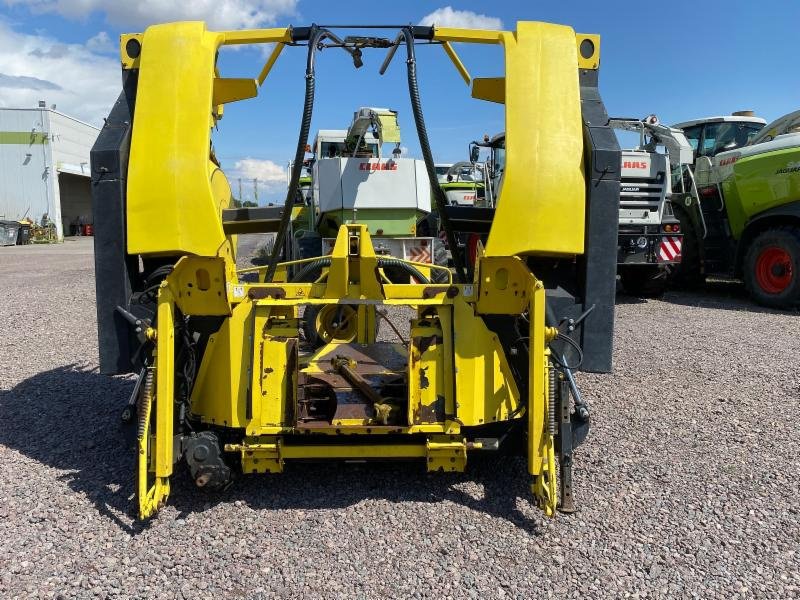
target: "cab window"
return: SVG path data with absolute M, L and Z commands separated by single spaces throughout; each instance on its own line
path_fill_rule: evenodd
M 702 129 L 702 125 L 696 125 L 683 129 L 684 134 L 692 147 L 693 151 L 697 152 L 701 135 Z
M 499 197 L 500 189 L 505 168 L 505 153 L 505 137 L 496 142 L 492 149 L 492 185 L 494 189 L 495 198 Z
M 721 152 L 735 149 L 747 144 L 752 137 L 764 126 L 758 123 L 738 122 L 720 122 L 716 123 L 710 123 L 705 126 L 701 147 L 699 155 L 704 156 L 712 157 Z

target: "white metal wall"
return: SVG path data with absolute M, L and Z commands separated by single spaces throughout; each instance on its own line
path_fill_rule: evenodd
M 38 221 L 44 213 L 52 218 L 57 212 L 57 202 L 49 171 L 51 149 L 49 143 L 43 143 L 43 133 L 47 124 L 47 111 L 35 110 L 4 110 L 0 111 L 0 219 L 17 220 L 27 216 Z
M 53 161 L 57 171 L 90 177 L 89 153 L 97 138 L 99 130 L 91 126 L 56 112 L 50 112 L 50 127 L 52 146 Z
M 92 223 L 91 214 L 90 186 L 68 179 L 68 193 L 62 198 L 59 182 L 59 173 L 86 178 L 87 185 L 90 176 L 89 153 L 99 132 L 97 128 L 52 110 L 34 108 L 30 109 L 0 109 L 0 218 L 16 220 L 26 216 L 39 223 L 45 213 L 56 225 L 59 237 L 69 233 L 69 224 L 79 215 L 84 222 Z

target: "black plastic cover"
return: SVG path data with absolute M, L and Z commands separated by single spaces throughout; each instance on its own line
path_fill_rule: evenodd
M 138 70 L 123 71 L 123 90 L 114 105 L 90 153 L 92 185 L 91 189 L 94 226 L 96 300 L 100 372 L 106 374 L 120 374 L 133 372 L 132 356 L 136 343 L 129 325 L 116 309 L 117 305 L 128 309 L 130 297 L 139 273 L 138 257 L 128 257 L 126 249 L 126 180 Z

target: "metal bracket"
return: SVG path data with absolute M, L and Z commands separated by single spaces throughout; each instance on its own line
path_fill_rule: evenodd
M 253 442 L 246 440 L 241 444 L 225 444 L 225 451 L 241 453 L 241 464 L 243 473 L 282 473 L 284 462 L 281 453 L 281 439 L 276 437 L 259 437 Z
M 467 444 L 465 439 L 456 439 L 455 436 L 431 436 L 426 443 L 427 465 L 427 472 L 464 472 L 467 460 Z
M 563 376 L 559 382 L 558 393 L 558 435 L 556 440 L 560 466 L 561 481 L 560 489 L 559 510 L 564 513 L 573 513 L 575 509 L 573 494 L 572 471 L 573 437 L 570 409 L 569 383 Z

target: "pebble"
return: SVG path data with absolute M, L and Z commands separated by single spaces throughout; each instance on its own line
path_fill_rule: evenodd
M 800 391 L 798 315 L 762 309 L 751 304 L 738 284 L 715 282 L 704 293 L 668 292 L 660 301 L 618 296 L 616 311 L 614 370 L 610 375 L 579 374 L 579 384 L 592 409 L 592 432 L 575 456 L 574 482 L 578 513 L 547 518 L 532 504 L 523 460 L 471 455 L 467 474 L 428 477 L 417 463 L 291 464 L 281 476 L 241 477 L 226 491 L 210 496 L 201 492 L 178 466 L 167 505 L 151 523 L 137 523 L 133 508 L 134 456 L 130 431 L 119 425 L 119 414 L 134 384 L 130 377 L 108 377 L 98 374 L 91 239 L 51 246 L 0 248 L 0 509 L 0 597 L 288 597 L 395 598 L 666 597 L 730 598 L 740 596 L 787 598 L 800 596 L 800 460 L 800 431 L 787 408 Z

